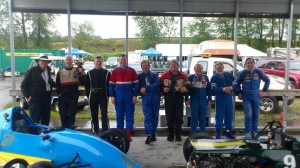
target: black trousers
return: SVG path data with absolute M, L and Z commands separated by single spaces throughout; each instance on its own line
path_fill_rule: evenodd
M 182 130 L 183 120 L 183 101 L 184 99 L 183 94 L 179 93 L 169 93 L 165 95 L 165 108 L 167 124 L 168 130 L 170 135 L 174 134 L 174 125 L 176 133 L 181 134 Z
M 48 126 L 50 121 L 51 103 L 51 97 L 50 95 L 48 96 L 44 96 L 38 97 L 32 96 L 30 102 L 28 103 L 29 105 L 29 110 L 31 119 L 36 123 L 39 123 L 43 125 L 47 125 Z
M 94 132 L 98 132 L 99 130 L 99 117 L 98 119 L 99 111 L 99 107 L 100 105 L 101 114 L 102 130 L 104 131 L 108 129 L 108 114 L 107 116 L 108 110 L 107 111 L 108 103 L 108 98 L 105 92 L 91 92 L 89 99 L 89 104 L 91 113 L 92 127 L 92 128 Z
M 76 113 L 77 113 L 78 96 L 76 95 L 65 95 L 61 94 L 63 95 L 59 96 L 58 103 L 62 126 L 66 128 L 71 128 L 74 126 Z

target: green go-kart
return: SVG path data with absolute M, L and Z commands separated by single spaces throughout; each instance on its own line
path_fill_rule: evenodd
M 214 139 L 209 135 L 205 133 L 195 133 L 188 137 L 185 142 L 183 148 L 183 153 L 187 163 L 187 167 L 198 168 L 300 168 L 300 142 L 295 138 L 284 133 L 282 125 L 279 121 L 271 121 L 252 139 Z

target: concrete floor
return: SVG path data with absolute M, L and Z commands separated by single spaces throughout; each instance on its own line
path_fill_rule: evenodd
M 180 142 L 175 141 L 171 142 L 167 141 L 167 139 L 164 135 L 164 137 L 157 137 L 157 141 L 153 142 L 152 141 L 149 145 L 145 143 L 146 137 L 133 137 L 133 141 L 131 142 L 129 151 L 127 154 L 129 157 L 141 165 L 141 167 L 146 168 L 173 168 L 186 167 L 186 162 L 183 155 L 183 144 L 187 137 L 183 137 L 182 141 Z

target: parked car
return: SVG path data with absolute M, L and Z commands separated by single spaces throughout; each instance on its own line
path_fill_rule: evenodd
M 106 61 L 105 65 L 106 69 L 114 69 L 118 67 L 119 66 L 118 57 L 108 57 L 108 59 Z
M 80 96 L 78 100 L 78 105 L 77 103 L 78 110 L 82 110 L 85 106 L 89 105 L 88 102 L 88 100 L 86 96 Z M 19 102 L 19 106 L 23 109 L 25 109 L 25 110 L 29 108 L 27 101 L 25 98 L 26 97 L 21 96 L 23 97 L 18 97 L 17 96 L 16 101 Z M 58 101 L 58 97 L 56 96 L 51 96 L 51 108 L 57 112 L 59 112 Z
M 213 66 L 218 62 L 222 62 L 224 66 L 224 71 L 228 72 L 233 73 L 234 68 L 234 64 L 233 60 L 224 58 L 218 58 L 214 57 L 210 58 L 196 57 L 192 57 L 192 59 L 189 68 L 189 72 L 192 73 L 194 72 L 194 67 L 197 63 L 202 65 L 203 67 L 203 73 L 205 73 L 208 77 L 210 80 L 214 73 L 216 73 Z M 260 107 L 261 112 L 266 113 L 273 113 L 277 111 L 278 107 L 278 103 L 279 101 L 283 101 L 283 97 L 281 96 L 265 96 L 261 98 Z M 283 78 L 271 75 L 269 75 L 270 81 L 271 79 L 269 89 L 273 90 L 277 90 L 284 89 L 285 85 L 285 82 Z M 236 68 L 237 73 L 245 69 L 238 64 L 237 63 Z M 291 105 L 294 101 L 294 97 L 288 97 L 288 105 Z M 241 100 L 240 100 L 236 98 L 236 103 L 241 103 Z M 259 87 L 263 88 L 264 82 L 261 82 L 261 86 Z
M 130 167 L 135 168 L 140 168 L 139 164 L 129 158 L 126 154 L 129 150 L 130 144 L 124 131 L 116 128 L 113 128 L 106 131 L 99 137 L 98 136 L 61 127 L 51 127 L 34 123 L 26 113 L 24 110 L 19 107 L 14 107 L 0 111 L 0 140 L 1 144 L 0 155 L 0 167 L 6 168 L 17 167 L 26 167 L 30 165 L 33 167 L 41 167 L 54 168 L 59 167 L 63 168 L 80 167 L 111 167 L 126 168 Z
M 137 73 L 138 74 L 142 72 L 141 63 L 137 62 L 139 63 L 129 63 L 128 66 L 134 69 L 135 69 L 135 70 Z
M 285 68 L 287 63 L 285 59 L 277 59 L 275 60 L 259 60 L 256 65 L 259 69 L 260 69 L 266 74 L 268 74 L 278 76 L 284 78 L 285 78 Z M 292 60 L 290 60 L 289 73 L 289 79 L 291 87 L 292 88 L 296 89 L 300 89 L 300 61 Z
M 81 66 L 85 69 L 85 73 L 86 73 L 91 70 L 94 69 L 95 65 L 94 66 L 94 62 L 88 62 L 90 61 L 86 62 L 83 62 L 85 63 Z
M 2 71 L 4 72 L 2 72 L 4 77 L 12 77 L 11 67 L 7 67 Z M 15 72 L 15 76 L 20 76 L 20 72 Z
M 140 63 L 130 63 L 128 66 L 136 70 L 137 74 L 141 73 L 142 71 L 142 69 Z M 163 94 L 160 98 L 160 108 L 163 108 L 165 106 L 165 102 Z

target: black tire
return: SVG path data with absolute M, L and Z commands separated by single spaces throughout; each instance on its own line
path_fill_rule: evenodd
M 100 137 L 106 141 L 110 143 L 120 150 L 124 153 L 126 154 L 129 150 L 130 146 L 130 142 L 129 142 L 125 133 L 123 130 L 116 128 L 111 128 L 104 132 Z
M 296 85 L 295 81 L 292 81 L 291 79 L 290 84 L 291 89 L 298 89 Z
M 16 159 L 12 160 L 7 163 L 2 167 L 5 168 L 12 168 L 16 166 L 16 164 L 17 164 L 21 165 L 18 167 L 24 166 L 22 167 L 27 167 L 28 165 L 27 161 L 26 161 L 22 159 Z
M 276 113 L 278 108 L 278 99 L 276 97 L 270 96 L 271 97 L 267 96 L 264 96 L 266 97 L 262 97 L 260 101 L 260 109 L 262 113 L 269 114 Z
M 57 168 L 59 167 L 54 164 L 54 163 L 46 161 L 40 161 L 38 162 L 37 162 L 29 166 L 28 168 Z
M 183 154 L 185 158 L 185 159 L 188 163 L 189 159 L 189 158 L 193 150 L 193 147 L 190 142 L 191 139 L 213 139 L 213 136 L 212 138 L 209 134 L 205 133 L 202 133 L 198 132 L 196 133 L 195 133 L 189 136 L 185 141 L 183 147 Z
M 29 108 L 28 104 L 25 98 L 23 97 L 21 97 L 19 101 L 19 104 L 21 108 L 25 110 Z

